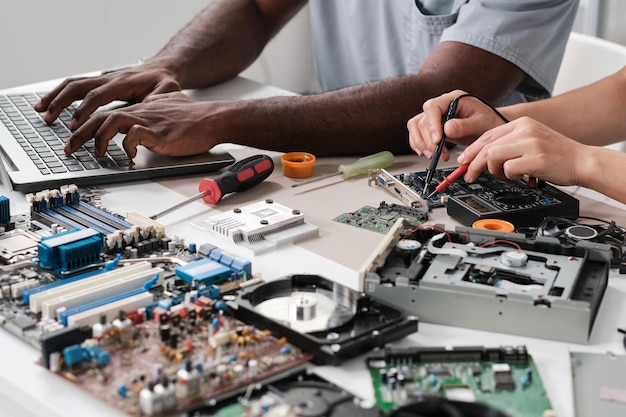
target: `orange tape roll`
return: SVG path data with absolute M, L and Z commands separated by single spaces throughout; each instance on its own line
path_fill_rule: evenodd
M 313 173 L 313 169 L 316 159 L 314 155 L 306 152 L 291 152 L 281 155 L 281 162 L 283 166 L 283 174 L 288 177 L 293 178 L 305 178 L 310 177 Z
M 511 223 L 507 221 L 498 219 L 482 219 L 475 221 L 472 225 L 473 228 L 495 231 L 506 232 L 515 232 L 515 226 Z

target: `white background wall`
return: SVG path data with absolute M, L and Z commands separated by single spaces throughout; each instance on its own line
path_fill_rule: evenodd
M 0 88 L 8 87 L 132 63 L 143 57 L 153 56 L 181 28 L 199 11 L 208 4 L 211 0 L 108 0 L 104 1 L 86 0 L 4 0 L 0 7 Z M 260 81 L 269 82 L 292 91 L 303 91 L 308 90 L 312 67 L 308 35 L 309 26 L 306 8 L 273 40 L 262 56 L 244 75 Z

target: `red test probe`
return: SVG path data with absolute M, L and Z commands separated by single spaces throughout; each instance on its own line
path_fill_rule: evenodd
M 434 194 L 442 192 L 446 188 L 453 182 L 466 172 L 468 168 L 469 164 L 462 164 L 446 177 L 443 180 L 435 189 L 432 193 L 431 193 L 426 197 L 428 198 L 432 197 Z

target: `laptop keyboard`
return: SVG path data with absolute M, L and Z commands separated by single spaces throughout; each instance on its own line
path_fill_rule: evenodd
M 93 140 L 88 141 L 77 151 L 72 155 L 66 155 L 63 149 L 72 132 L 67 126 L 72 118 L 73 108 L 63 110 L 57 121 L 50 125 L 45 123 L 39 113 L 34 110 L 33 105 L 40 100 L 41 95 L 33 93 L 0 95 L 0 120 L 9 130 L 37 167 L 42 174 L 72 172 L 131 165 L 131 161 L 123 149 L 113 142 L 109 142 L 106 155 L 102 157 L 96 157 L 94 153 L 95 144 Z

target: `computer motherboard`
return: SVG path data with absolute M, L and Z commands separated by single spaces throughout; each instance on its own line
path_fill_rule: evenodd
M 32 211 L 27 215 L 11 216 L 7 199 L 1 201 L 3 231 L 0 238 L 3 265 L 0 270 L 0 323 L 3 328 L 41 350 L 41 365 L 72 382 L 95 397 L 130 415 L 171 415 L 207 400 L 215 401 L 245 390 L 252 383 L 300 370 L 312 357 L 284 339 L 236 319 L 222 298 L 233 291 L 261 281 L 253 275 L 251 262 L 210 244 L 197 245 L 168 237 L 162 225 L 135 212 L 123 217 L 96 206 L 92 195 L 73 186 L 27 195 Z

